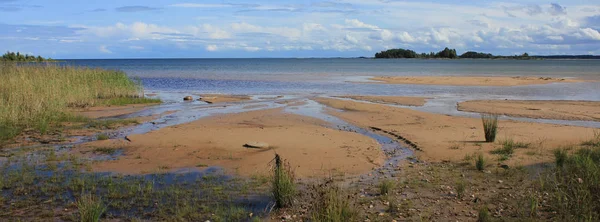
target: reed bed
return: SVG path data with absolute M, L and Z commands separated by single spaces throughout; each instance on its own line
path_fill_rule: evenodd
M 64 66 L 49 63 L 39 64 L 27 64 L 8 62 L 2 62 L 0 66 L 0 77 L 2 84 L 0 84 L 0 127 L 7 132 L 18 132 L 18 128 L 34 128 L 43 131 L 53 123 L 75 119 L 68 112 L 68 108 L 79 108 L 105 104 L 116 99 L 128 98 L 129 101 L 141 100 L 145 102 L 160 102 L 156 100 L 143 99 L 143 89 L 140 83 L 130 79 L 124 72 L 94 68 Z M 10 137 L 10 135 L 0 135 L 0 137 Z

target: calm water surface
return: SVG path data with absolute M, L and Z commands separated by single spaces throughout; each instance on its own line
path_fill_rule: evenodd
M 114 60 L 66 60 L 69 65 L 88 66 L 122 70 L 131 76 L 140 77 L 147 91 L 174 93 L 213 93 L 261 95 L 296 94 L 339 95 L 344 94 L 430 96 L 438 98 L 450 98 L 451 101 L 481 98 L 492 99 L 537 99 L 600 100 L 600 83 L 551 84 L 532 86 L 502 87 L 427 86 L 413 85 L 360 84 L 348 82 L 350 81 L 364 80 L 371 76 L 442 76 L 455 75 L 478 76 L 528 76 L 573 77 L 600 81 L 600 61 L 596 60 L 461 60 L 385 60 L 363 59 L 118 59 Z

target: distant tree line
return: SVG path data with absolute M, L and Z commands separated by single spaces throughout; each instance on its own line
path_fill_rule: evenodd
M 1 60 L 4 61 L 24 62 L 37 62 L 54 61 L 50 58 L 47 58 L 47 59 L 40 56 L 35 57 L 37 56 L 26 54 L 22 54 L 19 52 L 7 52 L 2 56 Z
M 422 58 L 426 59 L 433 58 L 441 58 L 454 59 L 458 58 L 457 54 L 455 49 L 450 49 L 446 47 L 445 49 L 441 51 L 436 53 L 432 52 L 428 53 L 416 53 L 415 51 L 407 49 L 392 49 L 380 52 L 375 54 L 375 58 Z
M 461 58 L 466 59 L 533 59 L 538 57 L 530 57 L 528 53 L 525 53 L 521 55 L 509 56 L 496 56 L 489 53 L 485 53 L 470 51 L 466 52 L 459 56 L 458 57 L 457 53 L 455 49 L 450 49 L 447 47 L 441 51 L 436 53 L 432 52 L 428 53 L 416 53 L 415 51 L 408 49 L 402 49 L 402 48 L 386 50 L 375 54 L 375 58 L 414 58 L 431 59 L 435 58 L 450 59 L 457 59 Z

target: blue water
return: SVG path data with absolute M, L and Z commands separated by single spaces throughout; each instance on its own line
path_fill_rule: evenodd
M 129 76 L 140 78 L 147 92 L 206 93 L 263 95 L 293 94 L 312 95 L 341 95 L 346 94 L 423 96 L 460 98 L 464 100 L 471 99 L 544 99 L 589 100 L 600 101 L 600 82 L 566 84 L 562 83 L 543 85 L 508 87 L 480 87 L 367 84 L 352 83 L 352 81 L 364 80 L 371 76 L 442 76 L 455 75 L 478 76 L 524 76 L 573 77 L 600 81 L 600 61 L 596 60 L 419 60 L 331 59 L 120 59 L 118 60 L 67 60 L 66 64 L 114 69 L 125 71 Z

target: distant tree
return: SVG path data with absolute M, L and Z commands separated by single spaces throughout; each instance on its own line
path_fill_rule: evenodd
M 51 59 L 46 59 L 40 56 L 29 55 L 27 54 L 22 54 L 19 52 L 8 52 L 1 56 L 1 61 L 5 61 L 22 62 L 38 62 L 51 61 Z
M 459 57 L 462 58 L 479 59 L 481 58 L 490 59 L 495 57 L 491 54 L 487 53 L 482 53 L 471 51 L 469 51 L 464 53 Z

